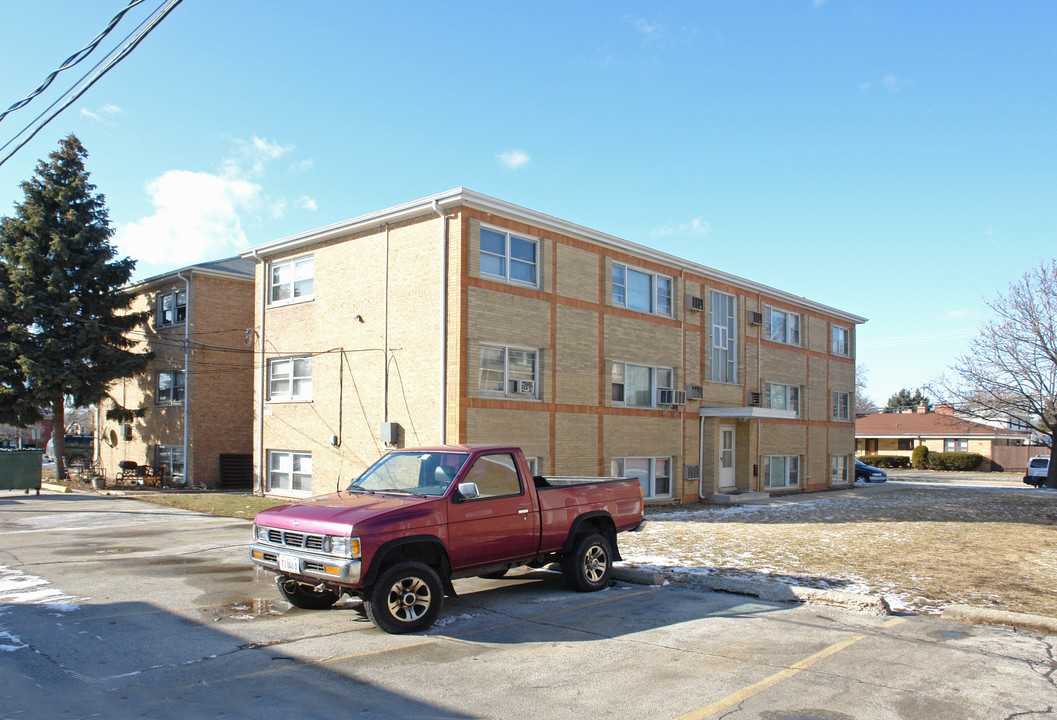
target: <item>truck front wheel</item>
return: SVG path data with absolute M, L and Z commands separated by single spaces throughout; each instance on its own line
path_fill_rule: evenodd
M 277 579 L 278 590 L 285 600 L 294 606 L 302 609 L 317 610 L 327 609 L 334 605 L 340 597 L 342 593 L 326 588 L 319 590 L 307 585 L 298 582 L 290 578 L 279 575 Z
M 575 543 L 572 552 L 562 557 L 561 564 L 562 570 L 567 583 L 572 589 L 582 592 L 589 592 L 601 590 L 607 585 L 612 571 L 612 551 L 609 541 L 602 535 L 596 533 L 578 538 Z
M 427 629 L 434 623 L 440 612 L 443 601 L 443 588 L 438 574 L 428 565 L 415 561 L 405 561 L 391 566 L 383 571 L 363 599 L 364 608 L 370 621 L 385 632 L 396 634 L 415 632 Z

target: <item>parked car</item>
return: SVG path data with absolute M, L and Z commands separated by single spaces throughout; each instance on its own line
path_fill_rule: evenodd
M 856 483 L 883 483 L 887 481 L 887 475 L 883 470 L 866 464 L 856 459 L 855 466 L 855 479 Z
M 1046 484 L 1048 473 L 1050 457 L 1045 455 L 1031 457 L 1028 463 L 1026 474 L 1023 479 L 1024 483 L 1035 486 L 1037 488 L 1043 487 Z

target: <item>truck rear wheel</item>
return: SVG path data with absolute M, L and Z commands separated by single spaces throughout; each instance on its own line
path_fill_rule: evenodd
M 428 565 L 415 561 L 406 561 L 395 564 L 383 571 L 362 600 L 368 618 L 381 630 L 394 634 L 410 633 L 427 629 L 434 623 L 440 612 L 443 601 L 443 588 L 438 574 Z
M 613 554 L 609 541 L 602 535 L 596 533 L 578 538 L 575 542 L 572 552 L 562 557 L 561 562 L 562 570 L 567 583 L 572 589 L 582 592 L 591 592 L 603 589 L 608 583 L 612 570 L 612 560 Z
M 287 577 L 279 575 L 277 579 L 278 590 L 285 600 L 294 606 L 302 609 L 319 610 L 330 608 L 340 599 L 341 593 L 327 588 L 319 590 Z

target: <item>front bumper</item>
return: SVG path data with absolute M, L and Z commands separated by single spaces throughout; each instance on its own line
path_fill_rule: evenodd
M 317 579 L 343 585 L 358 585 L 361 577 L 361 563 L 359 559 L 349 559 L 282 548 L 260 543 L 252 543 L 250 549 L 251 559 L 256 565 L 277 573 Z

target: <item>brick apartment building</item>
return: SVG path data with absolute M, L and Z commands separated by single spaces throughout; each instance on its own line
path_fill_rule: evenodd
M 346 484 L 390 447 L 497 442 L 520 444 L 539 474 L 623 475 L 640 479 L 648 501 L 686 501 L 730 491 L 802 491 L 845 485 L 853 479 L 855 327 L 866 319 L 517 205 L 461 188 L 251 248 L 241 255 L 257 262 L 254 464 L 256 486 L 271 494 L 297 496 L 326 492 Z
M 148 279 L 125 289 L 135 295 L 133 311 L 150 311 L 150 322 L 136 333 L 139 350 L 150 350 L 155 354 L 146 373 L 114 382 L 108 394 L 128 409 L 144 409 L 143 417 L 128 425 L 105 419 L 113 403 L 106 399 L 97 406 L 96 462 L 104 468 L 109 479 L 116 476 L 123 461 L 159 468 L 176 483 L 205 487 L 238 486 L 240 471 L 246 490 L 250 485 L 253 413 L 253 261 L 235 257 L 191 266 Z

